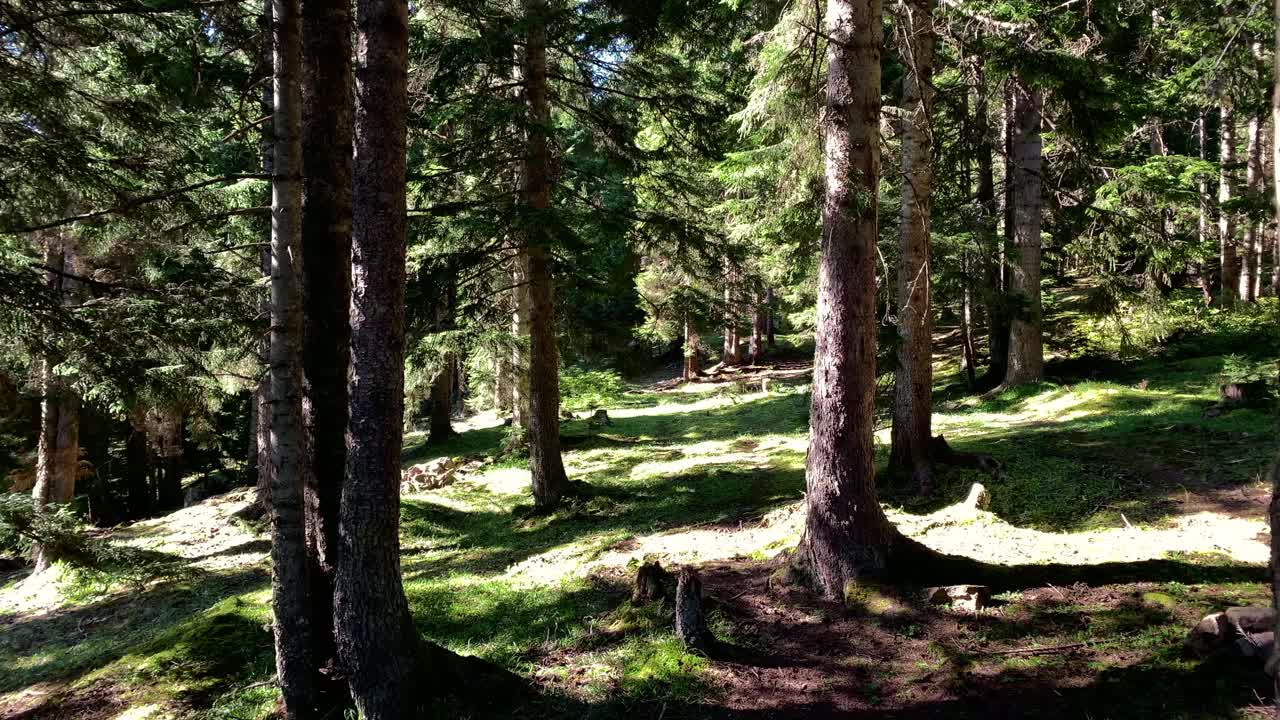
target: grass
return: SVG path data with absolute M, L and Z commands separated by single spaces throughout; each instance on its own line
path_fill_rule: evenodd
M 981 398 L 954 397 L 948 366 L 940 365 L 935 426 L 956 449 L 991 454 L 1003 465 L 999 478 L 944 468 L 936 497 L 920 499 L 912 488 L 883 483 L 880 492 L 898 524 L 927 543 L 999 562 L 1127 562 L 1162 557 L 1180 568 L 1176 577 L 1005 593 L 995 611 L 967 619 L 946 611 L 922 611 L 886 589 L 860 587 L 852 614 L 817 612 L 814 623 L 855 621 L 869 632 L 886 632 L 903 656 L 886 663 L 844 657 L 851 679 L 833 677 L 813 692 L 848 693 L 865 707 L 936 710 L 940 692 L 964 714 L 966 693 L 982 691 L 999 702 L 1047 703 L 1059 691 L 1062 711 L 1088 708 L 1093 716 L 1227 717 L 1247 709 L 1250 680 L 1234 670 L 1208 669 L 1180 655 L 1181 638 L 1195 618 L 1226 605 L 1266 602 L 1263 585 L 1231 579 L 1218 570 L 1250 562 L 1261 509 L 1251 502 L 1264 488 L 1258 477 L 1273 453 L 1274 411 L 1256 408 L 1206 416 L 1223 378 L 1267 372 L 1271 358 L 1244 340 L 1268 333 L 1269 305 L 1249 321 L 1202 319 L 1159 353 L 1099 357 L 1100 377 L 1081 362 L 1050 364 L 1049 382 Z M 698 708 L 729 702 L 722 663 L 684 652 L 672 636 L 670 605 L 631 606 L 626 585 L 638 561 L 653 553 L 667 565 L 767 559 L 796 543 L 799 527 L 793 508 L 802 499 L 809 396 L 803 383 L 775 383 L 769 394 L 726 383 L 671 392 L 632 387 L 620 393 L 610 377 L 580 375 L 579 418 L 562 423 L 566 466 L 588 491 L 550 516 L 532 516 L 523 463 L 500 454 L 505 427 L 477 427 L 436 445 L 415 434 L 406 438 L 405 466 L 445 455 L 492 458 L 482 472 L 448 488 L 403 498 L 401 524 L 405 589 L 420 632 L 458 652 L 483 657 L 532 679 L 547 692 L 537 717 L 627 717 L 641 708 L 683 707 L 682 717 L 700 717 Z M 259 546 L 249 564 L 223 571 L 207 570 L 140 590 L 78 589 L 44 614 L 0 608 L 0 694 L 51 683 L 69 697 L 106 687 L 126 706 L 167 708 L 182 718 L 261 718 L 277 698 L 265 681 L 273 673 L 265 559 Z M 710 618 L 717 636 L 756 653 L 771 649 L 742 617 L 717 609 Z M 953 516 L 944 511 L 978 479 L 991 489 L 994 515 Z M 1086 654 L 991 655 L 998 648 L 1051 646 L 1086 642 Z M 580 417 L 606 401 L 613 424 L 597 429 Z M 1061 322 L 1098 334 L 1085 315 L 1059 308 Z M 0 589 L 0 604 L 22 594 L 12 581 Z M 878 461 L 887 457 L 887 430 L 878 435 Z

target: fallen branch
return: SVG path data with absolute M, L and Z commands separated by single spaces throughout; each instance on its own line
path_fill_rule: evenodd
M 987 652 L 982 654 L 992 656 L 1029 655 L 1051 654 L 1086 647 L 1088 643 L 1080 642 L 1056 646 L 1025 648 Z

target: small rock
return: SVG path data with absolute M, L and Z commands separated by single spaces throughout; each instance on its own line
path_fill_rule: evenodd
M 411 492 L 418 492 L 435 489 L 449 485 L 456 481 L 458 472 L 463 463 L 461 458 L 442 457 L 428 462 L 412 466 L 402 473 L 402 489 Z
M 989 587 L 980 585 L 955 585 L 925 588 L 925 600 L 932 605 L 950 605 L 955 608 L 977 613 L 990 604 L 991 595 Z

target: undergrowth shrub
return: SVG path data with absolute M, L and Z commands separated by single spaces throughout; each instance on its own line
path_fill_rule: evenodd
M 620 374 L 610 369 L 592 370 L 581 368 L 564 368 L 560 374 L 561 407 L 574 412 L 618 405 L 626 389 L 626 385 Z

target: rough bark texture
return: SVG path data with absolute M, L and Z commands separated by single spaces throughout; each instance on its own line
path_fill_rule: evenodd
M 825 193 L 818 285 L 815 362 L 811 407 L 811 439 L 806 466 L 806 527 L 796 558 L 808 567 L 817 590 L 828 598 L 842 598 L 846 584 L 884 571 L 895 534 L 879 506 L 875 492 L 873 434 L 876 327 L 875 302 L 875 245 L 877 237 L 877 189 L 880 170 L 879 142 L 881 10 L 879 0 L 827 0 L 828 69 L 824 134 Z
M 776 346 L 775 335 L 776 328 L 774 315 L 775 299 L 774 289 L 771 287 L 766 288 L 764 301 L 766 317 L 766 329 L 767 347 L 771 349 Z
M 55 374 L 54 370 L 57 360 L 46 356 L 38 359 L 41 397 L 40 410 L 40 425 L 37 441 L 36 477 L 31 491 L 35 509 L 42 509 L 50 503 L 64 504 L 73 501 L 79 468 L 79 399 L 70 386 L 69 379 Z M 47 273 L 47 285 L 68 305 L 76 283 L 61 273 L 77 273 L 75 254 L 63 236 L 55 235 L 46 239 L 45 265 L 53 270 Z M 34 573 L 44 572 L 56 558 L 51 550 L 38 543 L 33 548 Z
M 302 211 L 303 297 L 305 301 L 303 363 L 306 386 L 304 413 L 307 449 L 304 498 L 308 565 L 311 653 L 313 666 L 324 674 L 317 678 L 320 705 L 334 705 L 345 691 L 336 686 L 337 662 L 333 626 L 333 594 L 337 560 L 340 499 L 346 463 L 347 371 L 349 366 L 352 202 L 352 122 L 351 13 L 349 0 L 302 0 L 303 46 L 303 108 L 302 145 L 304 169 Z
M 526 247 L 519 247 L 511 259 L 512 309 L 512 334 L 515 341 L 511 358 L 511 408 L 513 420 L 513 426 L 523 428 L 528 427 L 529 403 L 529 347 L 530 325 L 529 283 L 529 259 Z
M 411 717 L 424 681 L 414 677 L 415 654 L 421 643 L 410 617 L 401 579 L 399 548 L 400 457 L 402 448 L 406 226 L 406 138 L 408 29 L 407 4 L 396 0 L 359 0 L 357 10 L 356 114 L 352 250 L 351 347 L 346 476 L 341 497 L 338 566 L 335 585 L 335 626 L 339 654 L 360 717 L 376 720 Z
M 1258 294 L 1258 286 L 1262 272 L 1262 249 L 1263 225 L 1246 217 L 1242 219 L 1245 224 L 1241 261 L 1241 270 L 1238 285 L 1238 295 L 1241 302 L 1252 303 L 1256 301 Z M 1259 192 L 1259 184 L 1262 178 L 1261 155 L 1261 123 L 1259 114 L 1254 113 L 1249 116 L 1247 127 L 1246 162 L 1246 183 L 1249 193 Z
M 126 457 L 127 501 L 128 515 L 131 520 L 146 517 L 151 511 L 155 502 L 155 493 L 149 482 L 147 440 L 145 421 L 140 413 L 132 412 L 128 419 L 128 428 L 126 440 Z
M 1209 198 L 1208 181 L 1206 177 L 1200 175 L 1197 182 L 1199 204 L 1198 211 L 1197 238 L 1197 246 L 1203 248 L 1207 246 L 1209 237 Z M 1206 306 L 1211 305 L 1213 298 L 1212 281 L 1211 274 L 1206 264 L 1201 263 L 1194 266 L 1201 290 L 1203 301 Z M 1199 158 L 1204 161 L 1207 157 L 1207 133 L 1205 112 L 1201 111 L 1195 124 Z
M 1009 291 L 1015 305 L 1010 324 L 1008 364 L 1004 384 L 1010 386 L 1036 382 L 1043 378 L 1043 351 L 1041 331 L 1040 246 L 1041 208 L 1041 92 L 1015 76 L 1011 82 L 1012 106 L 1010 149 L 1008 178 L 1011 191 L 1010 199 L 1012 223 L 1011 241 L 1013 257 L 1010 264 Z
M 700 337 L 693 319 L 686 313 L 684 321 L 684 335 L 682 380 L 689 381 L 696 379 L 700 372 Z
M 1280 567 L 1280 454 L 1276 455 L 1271 468 L 1272 496 L 1270 508 L 1271 546 L 1271 574 L 1273 615 L 1276 619 L 1273 629 L 1274 637 L 1280 637 Z M 1280 134 L 1280 52 L 1274 52 L 1273 57 L 1272 117 L 1273 123 L 1273 132 Z M 1273 655 L 1268 663 L 1272 673 L 1277 703 L 1277 717 L 1280 718 L 1280 672 L 1276 672 L 1280 657 L 1280 646 L 1273 646 Z M 1275 27 L 1276 48 L 1280 48 L 1280 0 L 1275 0 L 1273 7 L 1273 23 Z M 1280 175 L 1280 137 L 1275 137 L 1272 144 L 1274 171 Z M 1272 184 L 1274 189 L 1274 218 L 1280 224 L 1280 181 Z M 1280 282 L 1280 246 L 1278 244 L 1276 277 Z M 1277 241 L 1280 245 L 1280 230 Z M 1280 296 L 1280 287 L 1276 292 Z
M 523 75 L 529 122 L 521 190 L 521 200 L 527 212 L 525 234 L 528 246 L 530 329 L 529 386 L 529 426 L 530 462 L 535 509 L 545 512 L 557 506 L 569 486 L 560 451 L 558 353 L 555 325 L 554 291 L 549 237 L 545 215 L 550 209 L 551 192 L 550 161 L 547 136 L 550 120 L 545 31 L 547 6 L 545 0 L 525 0 L 524 8 L 527 24 Z
M 1008 323 L 1004 294 L 999 228 L 999 211 L 995 190 L 992 129 L 989 120 L 990 106 L 983 58 L 975 57 L 971 63 L 974 92 L 973 135 L 978 146 L 975 197 L 978 207 L 978 233 L 983 254 L 982 265 L 985 286 L 981 295 L 987 316 L 988 358 L 988 375 L 997 383 L 1003 379 L 1007 367 Z
M 931 436 L 932 342 L 930 239 L 930 215 L 932 184 L 932 69 L 934 49 L 932 0 L 908 0 L 900 5 L 901 49 L 907 65 L 904 81 L 901 157 L 902 193 L 900 229 L 900 256 L 897 279 L 898 335 L 897 361 L 891 438 L 890 471 L 911 477 L 923 494 L 933 492 L 933 477 L 929 454 L 929 440 Z
M 270 511 L 272 482 L 270 432 L 272 410 L 269 373 L 264 373 L 254 389 L 254 426 L 250 429 L 255 435 L 253 447 L 256 453 L 256 473 L 255 478 L 257 503 L 268 515 Z M 262 65 L 268 77 L 264 83 L 260 105 L 263 117 L 274 113 L 274 84 L 270 79 L 274 65 L 274 49 L 273 0 L 265 0 L 259 30 L 263 38 Z M 270 292 L 260 295 L 259 312 L 263 322 L 263 330 L 257 345 L 258 360 L 263 367 L 267 367 L 269 351 Z M 274 169 L 274 123 L 265 123 L 259 140 L 261 161 L 264 174 L 271 174 Z M 262 277 L 269 281 L 271 276 L 271 227 L 267 226 L 266 241 L 259 252 L 259 267 Z M 271 202 L 269 190 L 267 202 Z
M 451 420 L 453 404 L 454 376 L 454 358 L 450 353 L 444 360 L 431 386 L 431 408 L 428 440 L 433 443 L 446 441 L 452 434 Z
M 1232 101 L 1225 97 L 1220 104 L 1220 136 L 1219 209 L 1218 217 L 1220 280 L 1220 301 L 1223 306 L 1231 306 L 1235 304 L 1240 278 L 1240 266 L 1236 236 L 1236 220 L 1234 213 L 1221 210 L 1221 206 L 1232 199 L 1234 184 L 1231 166 L 1235 161 L 1235 122 Z
M 762 293 L 757 293 L 752 310 L 752 331 L 749 341 L 748 348 L 749 364 L 754 365 L 759 365 L 763 358 L 765 350 L 766 320 L 768 309 Z
M 307 560 L 303 498 L 305 443 L 303 433 L 301 251 L 302 148 L 301 143 L 301 22 L 299 0 L 274 0 L 274 96 L 275 178 L 272 184 L 272 259 L 270 352 L 272 480 L 272 609 L 274 620 L 277 677 L 287 718 L 308 718 L 315 712 L 308 615 Z
M 702 584 L 696 571 L 688 567 L 683 567 L 678 571 L 675 604 L 675 627 L 677 636 L 686 650 L 706 652 L 712 643 L 712 637 L 706 622 L 702 599 Z

